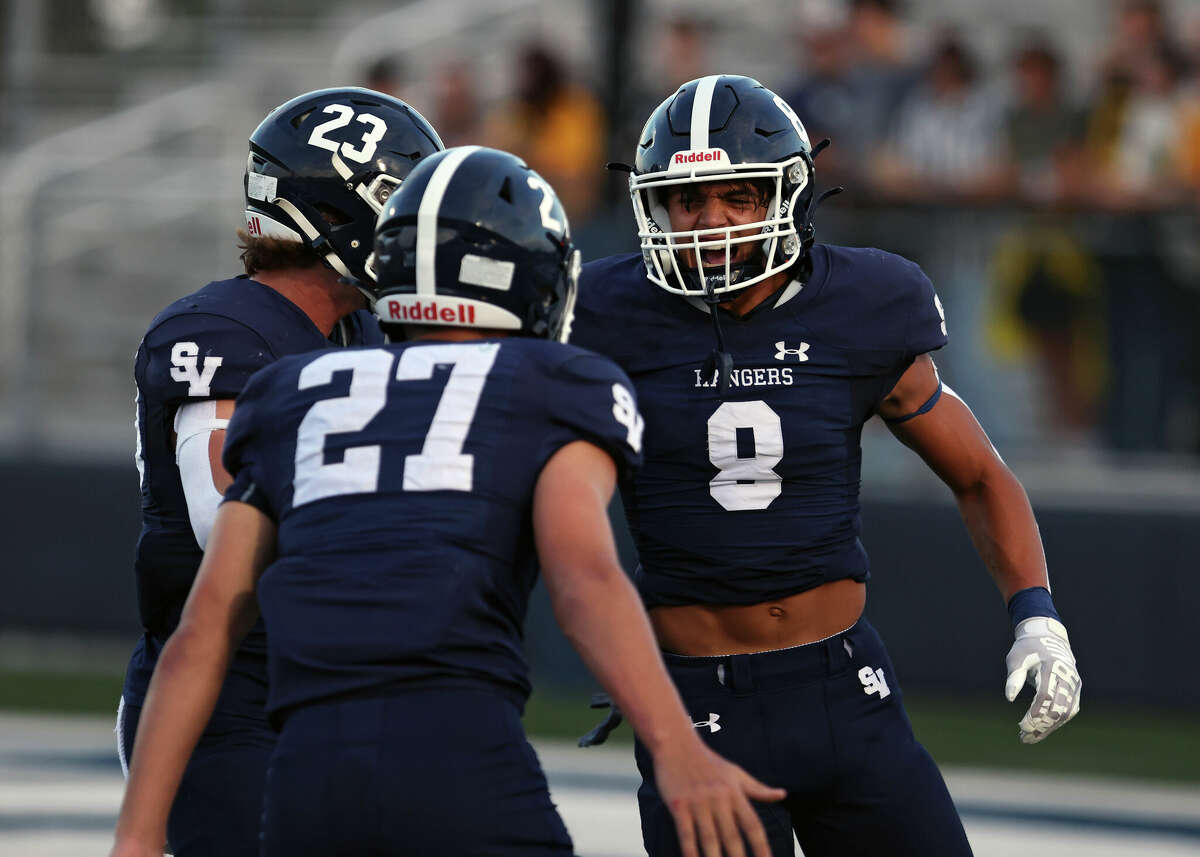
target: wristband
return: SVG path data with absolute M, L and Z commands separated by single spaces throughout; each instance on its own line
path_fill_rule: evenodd
M 1047 588 L 1038 586 L 1023 589 L 1015 593 L 1008 602 L 1008 610 L 1013 629 L 1026 619 L 1037 616 L 1048 617 L 1061 621 Z

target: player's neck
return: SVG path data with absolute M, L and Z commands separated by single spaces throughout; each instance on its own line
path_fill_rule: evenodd
M 736 316 L 744 316 L 780 290 L 790 279 L 790 273 L 786 271 L 771 276 L 760 282 L 736 292 L 731 300 L 721 305 Z
M 411 341 L 445 341 L 460 342 L 495 338 L 508 336 L 510 332 L 501 330 L 458 327 L 413 326 L 409 325 L 405 327 L 407 339 Z
M 275 290 L 300 308 L 325 336 L 329 336 L 338 321 L 355 310 L 364 307 L 364 299 L 357 289 L 339 282 L 340 277 L 334 270 L 321 266 L 315 266 L 310 268 L 292 268 L 257 272 L 252 278 Z

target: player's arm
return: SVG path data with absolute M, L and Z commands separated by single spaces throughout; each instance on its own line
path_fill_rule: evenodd
M 1008 657 L 1007 698 L 1014 699 L 1028 678 L 1036 687 L 1035 700 L 1021 724 L 1021 740 L 1029 744 L 1040 740 L 1078 713 L 1080 682 L 1066 632 L 1050 599 L 1047 569 L 1040 536 L 1029 500 L 1020 482 L 1002 460 L 968 406 L 949 388 L 941 385 L 933 359 L 927 354 L 917 357 L 877 409 L 895 436 L 919 455 L 952 490 L 974 545 L 1009 606 L 1017 639 Z
M 903 418 L 918 411 L 938 390 L 940 378 L 929 354 L 918 356 L 877 409 L 897 439 L 915 451 L 952 491 L 976 548 L 1006 601 L 1018 591 L 1030 587 L 1048 587 L 1046 562 L 1033 512 L 1023 487 L 999 456 L 967 405 L 945 386 L 930 411 L 907 419 Z
M 166 820 L 185 766 L 214 708 L 233 653 L 258 616 L 255 587 L 259 575 L 274 554 L 276 524 L 255 507 L 239 502 L 227 502 L 221 506 L 201 565 L 178 626 L 164 648 L 153 676 L 140 721 L 127 785 L 116 829 L 116 841 L 111 857 L 135 857 L 161 855 L 166 836 Z
M 211 399 L 202 401 L 188 402 L 180 406 L 174 419 L 175 455 L 187 504 L 189 519 L 198 544 L 205 549 L 224 492 L 232 482 L 232 478 L 223 466 L 221 458 L 226 428 L 234 411 L 235 399 Z
M 767 787 L 708 749 L 695 733 L 692 723 L 665 669 L 641 602 L 619 563 L 606 511 L 615 483 L 615 464 L 606 452 L 583 440 L 563 446 L 545 465 L 535 489 L 533 516 L 538 554 L 558 622 L 589 668 L 626 716 L 653 757 L 659 789 L 675 820 L 684 855 L 744 855 L 743 834 L 757 857 L 770 857 L 765 831 L 748 800 L 774 801 L 784 798 L 785 791 Z

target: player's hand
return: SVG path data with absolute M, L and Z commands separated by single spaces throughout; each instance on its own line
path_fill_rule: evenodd
M 1019 736 L 1022 744 L 1038 743 L 1077 714 L 1080 707 L 1081 680 L 1065 627 L 1056 619 L 1045 617 L 1033 617 L 1020 622 L 1015 631 L 1016 639 L 1006 658 L 1008 674 L 1005 693 L 1009 702 L 1013 701 L 1027 681 L 1035 687 L 1035 694 L 1030 708 L 1019 724 Z
M 785 790 L 766 786 L 737 766 L 725 760 L 696 738 L 654 756 L 655 776 L 661 798 L 672 814 L 684 857 L 747 857 L 745 842 L 749 843 L 753 857 L 771 857 L 770 847 L 762 823 L 749 801 L 775 802 L 787 796 Z

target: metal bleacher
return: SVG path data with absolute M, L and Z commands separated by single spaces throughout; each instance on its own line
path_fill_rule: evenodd
M 511 0 L 484 4 L 459 0 L 423 0 L 391 10 L 373 9 L 296 21 L 232 41 L 215 61 L 210 55 L 188 70 L 176 58 L 162 70 L 143 60 L 136 73 L 114 74 L 103 63 L 75 61 L 77 74 L 94 68 L 92 100 L 112 105 L 96 117 L 76 98 L 53 98 L 54 81 L 39 80 L 27 127 L 54 130 L 6 151 L 0 171 L 0 456 L 105 459 L 132 453 L 132 358 L 148 320 L 168 302 L 214 278 L 239 272 L 233 231 L 240 225 L 240 199 L 246 137 L 267 110 L 299 92 L 328 85 L 360 83 L 364 66 L 381 55 L 400 55 L 415 71 L 415 90 L 423 89 L 420 71 L 465 42 L 486 46 L 473 55 L 489 78 L 497 81 L 510 45 L 524 33 L 547 29 L 566 46 L 586 50 L 585 4 Z M 245 33 L 237 21 L 224 21 L 224 30 Z

